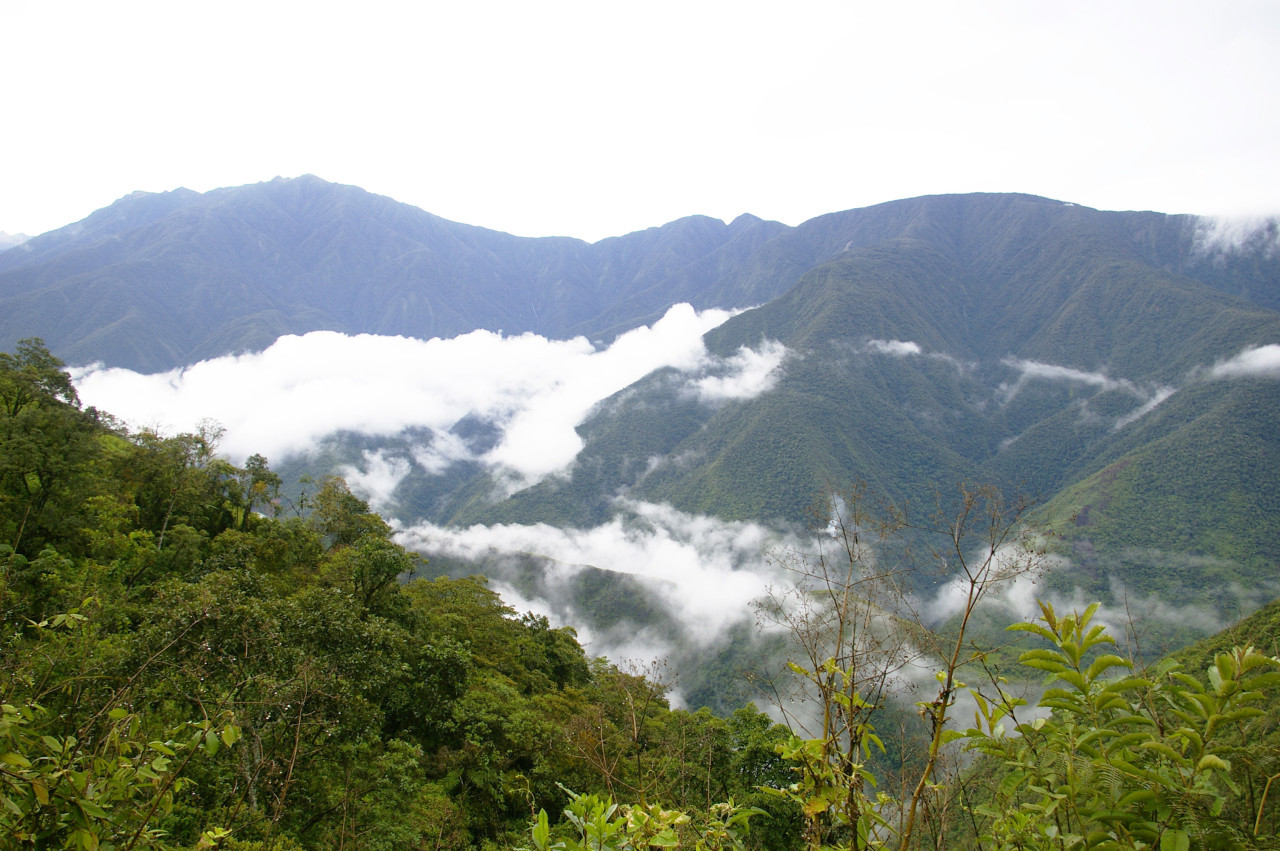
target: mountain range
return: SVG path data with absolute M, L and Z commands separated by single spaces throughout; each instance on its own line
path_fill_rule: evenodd
M 704 338 L 709 351 L 723 360 L 767 352 L 775 361 L 765 390 L 740 397 L 700 400 L 672 370 L 658 370 L 599 404 L 577 429 L 584 445 L 569 473 L 502 496 L 484 465 L 460 462 L 444 473 L 414 465 L 414 443 L 440 438 L 408 432 L 391 440 L 336 434 L 319 455 L 295 462 L 294 472 L 335 469 L 375 450 L 403 461 L 409 472 L 396 488 L 393 513 L 404 521 L 454 525 L 514 523 L 585 527 L 607 521 L 624 498 L 733 521 L 803 522 L 820 495 L 861 480 L 898 503 L 925 505 L 959 481 L 991 481 L 1035 495 L 1068 569 L 1053 578 L 1062 588 L 1116 598 L 1125 593 L 1208 605 L 1225 618 L 1280 594 L 1280 245 L 1274 220 L 1235 230 L 1213 219 L 1148 212 L 1108 212 L 1023 194 L 927 196 L 825 215 L 794 227 L 745 215 L 729 223 L 698 216 L 591 244 L 570 238 L 523 238 L 445 220 L 396 201 L 308 176 L 210 192 L 135 193 L 77 223 L 0 252 L 0 348 L 37 335 L 63 360 L 156 372 L 231 353 L 261 350 L 283 335 L 319 330 L 431 338 L 487 329 L 607 343 L 681 303 L 736 312 Z M 483 422 L 459 421 L 453 436 L 479 445 L 490 438 Z
M 705 307 L 718 302 L 754 303 L 777 294 L 777 287 L 738 278 L 751 255 L 786 226 L 745 216 L 728 225 L 706 217 L 691 217 L 657 228 L 593 244 L 566 238 L 528 239 L 452 222 L 390 199 L 309 176 L 199 194 L 185 189 L 160 194 L 135 193 L 71 226 L 38 236 L 0 257 L 0 336 L 4 343 L 37 333 L 69 362 L 97 361 L 150 373 L 229 353 L 262 349 L 281 335 L 320 330 L 446 338 L 478 328 L 561 337 L 579 334 L 602 338 L 658 317 L 674 300 Z

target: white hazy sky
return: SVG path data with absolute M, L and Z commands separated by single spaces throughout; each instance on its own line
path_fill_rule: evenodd
M 1239 215 L 1279 212 L 1280 3 L 1269 0 L 1050 2 L 769 2 L 701 0 L 626 2 L 351 2 L 6 0 L 0 6 L 0 76 L 4 89 L 0 130 L 0 231 L 37 234 L 72 222 L 134 190 L 209 189 L 307 173 L 394 197 L 447 218 L 529 236 L 560 234 L 595 240 L 698 213 L 729 219 L 745 211 L 793 224 L 823 213 L 922 194 L 973 191 L 1023 191 L 1104 208 Z

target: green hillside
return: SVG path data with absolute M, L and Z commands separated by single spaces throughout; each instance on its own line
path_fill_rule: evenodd
M 898 500 L 927 501 L 937 481 L 990 478 L 1046 498 L 1171 429 L 1196 419 L 1204 430 L 1221 429 L 1218 445 L 1251 440 L 1249 424 L 1234 419 L 1236 408 L 1203 410 L 1196 372 L 1251 345 L 1280 341 L 1280 316 L 1194 281 L 1138 262 L 1128 241 L 1107 232 L 1096 211 L 1054 206 L 1039 199 L 999 199 L 1017 213 L 1013 222 L 978 246 L 969 245 L 971 222 L 954 207 L 981 209 L 986 199 L 948 199 L 929 227 L 924 204 L 905 231 L 934 233 L 930 243 L 912 236 L 852 250 L 804 275 L 788 292 L 762 307 L 741 314 L 707 335 L 708 346 L 722 357 L 771 339 L 785 343 L 789 353 L 774 388 L 758 398 L 701 408 L 679 392 L 677 375 L 654 375 L 610 401 L 579 429 L 587 442 L 569 484 L 549 483 L 495 508 L 454 515 L 458 521 L 486 518 L 574 518 L 580 523 L 599 516 L 608 497 L 620 491 L 730 518 L 801 519 L 817 495 L 842 482 L 864 479 Z M 1275 416 L 1275 402 L 1262 385 L 1253 416 Z M 914 353 L 891 353 L 875 340 L 914 343 Z M 1195 454 L 1192 438 L 1158 451 Z M 1019 376 L 1020 362 L 1058 372 Z M 1241 491 L 1255 494 L 1264 481 L 1245 479 Z M 1143 406 L 1159 394 L 1169 398 L 1144 415 Z M 1191 486 L 1205 497 L 1214 488 L 1208 481 Z M 1188 456 L 1183 469 L 1195 478 L 1196 461 Z M 987 254 L 1003 244 L 1012 257 Z M 646 463 L 665 456 L 681 463 Z
M 718 648 L 697 691 L 727 698 L 755 653 L 789 658 L 790 682 L 771 682 L 789 728 L 726 698 L 717 713 L 671 709 L 662 681 L 585 655 L 573 628 L 510 609 L 481 577 L 447 577 L 467 564 L 423 565 L 339 478 L 324 479 L 295 512 L 280 504 L 280 478 L 259 455 L 238 466 L 217 455 L 217 430 L 170 436 L 120 429 L 105 413 L 83 409 L 61 363 L 33 340 L 0 357 L 0 675 L 0 832 L 6 847 L 256 851 L 438 847 L 487 851 L 512 847 L 626 849 L 679 847 L 787 851 L 861 847 L 872 834 L 901 851 L 942 847 L 1274 848 L 1280 800 L 1270 794 L 1280 760 L 1274 696 L 1280 691 L 1280 603 L 1273 603 L 1230 629 L 1144 670 L 1115 654 L 1095 608 L 1043 607 L 1037 622 L 1014 625 L 1033 641 L 1021 664 L 1048 677 L 1035 717 L 1001 687 L 996 656 L 974 650 L 967 625 L 1010 567 L 994 555 L 1020 529 L 1024 509 L 991 489 L 965 490 L 937 534 L 965 564 L 970 591 L 955 623 L 936 635 L 914 618 L 897 572 L 893 535 L 880 541 L 859 492 L 852 492 L 832 552 L 792 566 L 819 584 L 777 589 L 760 611 L 786 627 L 753 645 L 749 627 Z M 638 578 L 585 567 L 564 583 L 595 629 L 632 629 L 671 620 Z M 507 564 L 504 578 L 530 593 L 550 588 L 545 559 L 529 555 Z M 1241 381 L 1219 396 L 1221 405 L 1257 408 L 1269 385 Z M 1256 420 L 1255 441 L 1274 442 L 1272 431 Z

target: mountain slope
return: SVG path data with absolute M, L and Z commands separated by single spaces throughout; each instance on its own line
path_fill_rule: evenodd
M 859 210 L 814 221 L 774 239 L 762 252 L 803 241 L 820 254 L 838 243 L 850 247 L 803 275 L 794 287 L 769 303 L 735 317 L 707 335 L 708 348 L 723 358 L 771 339 L 785 344 L 788 354 L 773 388 L 757 398 L 714 406 L 693 404 L 675 376 L 655 376 L 620 394 L 580 428 L 587 444 L 569 482 L 547 482 L 505 504 L 479 509 L 473 501 L 454 521 L 557 518 L 597 519 L 618 492 L 729 518 L 803 519 L 817 496 L 852 479 L 865 479 L 893 498 L 927 504 L 936 485 L 963 479 L 993 479 L 1049 498 L 1065 485 L 1093 475 L 1105 459 L 1140 450 L 1193 453 L 1190 437 L 1158 450 L 1150 448 L 1171 422 L 1182 428 L 1196 420 L 1228 442 L 1246 428 L 1233 406 L 1208 406 L 1195 372 L 1250 346 L 1280 343 L 1280 315 L 1185 276 L 1149 265 L 1129 232 L 1148 229 L 1150 214 L 1108 214 L 1023 196 L 967 196 L 897 202 L 864 217 Z M 1256 398 L 1259 416 L 1280 414 L 1275 398 Z M 897 234 L 871 245 L 855 246 L 894 230 Z

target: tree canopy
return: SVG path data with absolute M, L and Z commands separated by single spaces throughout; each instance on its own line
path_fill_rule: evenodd
M 964 631 L 928 636 L 877 590 L 895 577 L 886 550 L 866 550 L 871 521 L 857 512 L 845 517 L 833 552 L 803 563 L 798 606 L 779 601 L 771 611 L 798 625 L 795 672 L 824 723 L 807 733 L 781 726 L 751 705 L 727 715 L 672 709 L 661 680 L 586 655 L 573 628 L 509 608 L 483 577 L 424 579 L 421 559 L 398 544 L 390 527 L 338 478 L 324 479 L 303 512 L 282 510 L 278 478 L 260 455 L 238 465 L 218 454 L 218 427 L 173 436 L 128 430 L 81 404 L 60 363 L 33 339 L 0 362 L 0 848 L 295 850 L 299 849 L 534 848 L 1109 848 L 1272 847 L 1280 810 L 1273 702 L 1280 675 L 1274 648 L 1217 648 L 1186 670 L 1170 662 L 1145 671 L 1116 653 L 1093 608 L 1065 614 L 1045 605 L 1040 621 L 1014 626 L 1037 642 L 1022 654 L 1022 664 L 1050 677 L 1033 716 Z M 988 490 L 966 490 L 961 514 L 935 527 L 969 575 L 972 604 L 1016 572 L 1002 552 L 1015 538 L 1018 516 Z M 939 671 L 936 695 L 892 716 L 889 682 L 906 648 Z M 884 717 L 910 724 L 914 714 L 923 732 L 901 738 L 893 771 L 870 756 L 890 738 Z M 984 557 L 966 561 L 970 537 L 985 542 Z M 978 708 L 972 726 L 960 714 L 962 699 Z

